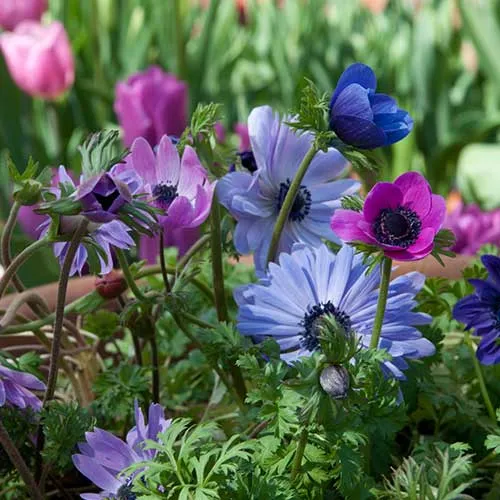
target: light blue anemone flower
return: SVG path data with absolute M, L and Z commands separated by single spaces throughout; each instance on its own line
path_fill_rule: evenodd
M 292 181 L 301 163 L 311 146 L 314 137 L 309 133 L 296 134 L 268 105 L 253 109 L 249 117 L 248 124 L 250 140 L 257 169 L 256 173 L 240 172 L 229 173 L 218 182 L 217 193 L 220 201 L 237 220 L 234 241 L 236 249 L 243 254 L 255 252 L 254 260 L 257 272 L 263 271 L 276 219 Z M 338 179 L 347 168 L 348 162 L 337 150 L 331 148 L 326 152 L 318 152 L 311 163 L 297 195 L 279 243 L 278 252 L 289 252 L 297 241 L 317 248 L 322 242 L 322 238 L 339 243 L 341 242 L 332 231 L 329 222 L 335 210 L 341 206 L 341 197 L 358 192 L 359 183 L 351 179 Z
M 282 360 L 291 363 L 303 356 L 310 356 L 319 346 L 317 320 L 325 314 L 331 314 L 342 326 L 358 335 L 362 347 L 369 348 L 379 293 L 380 272 L 378 268 L 366 275 L 367 266 L 362 263 L 362 256 L 345 244 L 336 256 L 324 244 L 315 249 L 297 243 L 290 254 L 281 253 L 278 264 L 270 263 L 268 275 L 257 284 L 246 285 L 235 290 L 235 299 L 239 306 L 238 327 L 241 334 L 252 337 L 257 343 L 271 336 L 279 343 Z M 416 325 L 430 324 L 431 318 L 426 314 L 412 311 L 416 305 L 415 296 L 424 284 L 425 277 L 416 271 L 394 279 L 389 286 L 388 298 L 379 347 L 392 355 L 392 360 L 384 362 L 383 371 L 399 379 L 405 379 L 403 372 L 407 367 L 406 359 L 414 359 L 432 355 L 435 351 L 434 345 L 422 336 Z

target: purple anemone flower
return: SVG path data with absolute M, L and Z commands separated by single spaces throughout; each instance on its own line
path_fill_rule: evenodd
M 98 428 L 86 433 L 86 442 L 79 444 L 80 454 L 76 454 L 72 457 L 75 467 L 86 477 L 104 491 L 96 494 L 90 493 L 80 495 L 84 500 L 115 499 L 122 499 L 135 498 L 131 490 L 131 482 L 134 477 L 122 475 L 122 471 L 134 464 L 153 459 L 156 454 L 156 450 L 145 450 L 147 440 L 158 441 L 158 435 L 165 432 L 172 422 L 164 418 L 164 408 L 158 404 L 150 404 L 147 425 L 145 423 L 144 416 L 136 401 L 135 406 L 135 419 L 136 425 L 128 432 L 125 442 L 107 431 Z
M 407 111 L 399 108 L 395 100 L 390 96 L 375 92 L 377 85 L 376 76 L 370 67 L 360 63 L 355 63 L 348 67 L 340 77 L 330 102 L 330 127 L 337 135 L 345 143 L 361 149 L 371 149 L 392 144 L 399 141 L 408 135 L 413 126 L 413 122 Z
M 256 284 L 246 285 L 235 290 L 235 299 L 239 307 L 237 320 L 240 333 L 259 342 L 271 336 L 279 344 L 283 361 L 292 363 L 304 356 L 309 356 L 320 347 L 318 336 L 318 319 L 327 315 L 331 316 L 348 331 L 358 336 L 362 348 L 368 348 L 370 344 L 379 292 L 380 274 L 377 269 L 368 274 L 361 254 L 356 254 L 352 247 L 344 244 L 336 256 L 324 245 L 314 248 L 301 244 L 295 244 L 290 254 L 280 253 L 278 264 L 270 263 L 268 274 Z M 392 355 L 392 360 L 384 362 L 382 366 L 385 373 L 400 379 L 405 379 L 403 372 L 407 367 L 406 359 L 414 359 L 432 355 L 435 351 L 434 345 L 422 336 L 416 326 L 430 323 L 431 319 L 429 315 L 412 311 L 417 305 L 415 296 L 424 284 L 425 278 L 421 273 L 413 272 L 395 279 L 390 283 L 386 310 L 383 322 L 379 347 Z
M 29 407 L 36 411 L 40 410 L 42 406 L 41 400 L 34 394 L 29 389 L 42 391 L 46 388 L 45 384 L 33 375 L 23 372 L 13 370 L 0 364 L 0 408 L 6 404 L 18 407 L 22 409 Z
M 427 180 L 418 172 L 407 172 L 396 179 L 394 183 L 378 182 L 367 195 L 362 212 L 350 210 L 338 210 L 332 217 L 331 228 L 339 237 L 348 242 L 360 242 L 380 247 L 388 258 L 404 261 L 419 260 L 430 254 L 434 246 L 434 238 L 443 225 L 446 211 L 445 201 L 443 197 L 433 194 Z
M 234 242 L 237 251 L 243 254 L 255 252 L 254 259 L 257 272 L 263 272 L 275 222 L 291 183 L 313 140 L 311 133 L 296 134 L 269 106 L 254 108 L 249 117 L 249 128 L 250 140 L 257 169 L 256 173 L 238 172 L 229 173 L 218 182 L 217 191 L 221 204 L 225 206 L 237 221 Z M 349 179 L 334 180 L 344 172 L 348 164 L 344 157 L 335 149 L 329 148 L 327 152 L 318 152 L 311 163 L 296 198 L 279 243 L 278 252 L 289 252 L 295 242 L 303 242 L 314 247 L 320 246 L 323 237 L 331 241 L 340 241 L 330 230 L 329 221 L 335 210 L 341 206 L 341 198 L 359 190 L 359 182 Z
M 475 288 L 475 293 L 459 300 L 454 307 L 453 314 L 455 319 L 465 324 L 467 329 L 474 329 L 476 334 L 482 338 L 475 355 L 483 365 L 491 365 L 500 363 L 500 258 L 492 255 L 482 255 L 481 260 L 489 273 L 488 280 L 472 279 L 468 280 Z
M 135 245 L 134 241 L 129 234 L 130 230 L 129 226 L 118 220 L 110 220 L 112 221 L 100 224 L 94 223 L 89 224 L 88 234 L 87 237 L 102 248 L 106 256 L 105 260 L 99 253 L 98 256 L 101 266 L 100 273 L 104 275 L 109 273 L 113 269 L 112 246 L 127 250 Z M 84 245 L 80 244 L 72 264 L 70 272 L 71 276 L 77 273 L 81 275 L 88 256 L 88 252 Z M 74 216 L 62 216 L 60 219 L 60 233 L 67 234 L 75 230 L 79 223 L 82 219 L 83 215 L 78 215 Z M 62 265 L 64 261 L 70 242 L 56 242 L 54 245 L 54 253 Z M 65 183 L 75 187 L 74 183 L 70 176 L 66 172 L 65 168 L 61 166 L 58 172 L 59 179 L 61 183 Z M 47 218 L 40 226 L 41 233 L 40 236 L 44 236 L 47 232 L 51 223 L 51 219 Z M 50 190 L 58 197 L 60 196 L 60 191 L 57 187 Z M 123 171 L 118 177 L 126 175 Z M 129 178 L 133 178 L 131 173 Z
M 116 97 L 114 108 L 124 132 L 124 143 L 128 148 L 137 137 L 144 137 L 152 147 L 157 145 L 164 134 L 170 134 L 181 137 L 187 122 L 188 96 L 187 85 L 172 74 L 166 73 L 156 66 L 152 66 L 145 71 L 136 73 L 123 82 L 119 82 L 116 87 Z
M 451 212 L 447 214 L 444 227 L 451 229 L 455 236 L 455 243 L 451 250 L 459 254 L 468 255 L 475 255 L 483 245 L 490 244 L 500 246 L 500 209 L 496 209 L 491 211 L 482 211 L 479 206 L 474 204 L 466 205 L 461 204 Z
M 109 172 L 104 173 L 84 181 L 79 185 L 76 194 L 76 199 L 80 201 L 82 205 L 82 210 L 81 214 L 88 218 L 91 222 L 104 223 L 117 219 L 119 210 L 127 203 L 132 202 L 132 194 L 127 184 Z

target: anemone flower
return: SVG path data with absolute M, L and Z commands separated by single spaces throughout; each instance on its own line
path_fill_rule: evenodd
M 96 494 L 90 493 L 80 495 L 84 500 L 115 499 L 129 499 L 136 498 L 131 489 L 131 483 L 134 476 L 126 476 L 121 474 L 124 470 L 134 464 L 153 459 L 156 454 L 155 450 L 145 448 L 147 440 L 158 441 L 158 435 L 165 431 L 170 425 L 171 421 L 164 418 L 164 408 L 158 404 L 151 404 L 149 408 L 148 421 L 146 426 L 144 416 L 136 401 L 135 406 L 135 419 L 136 425 L 128 432 L 125 442 L 107 431 L 98 428 L 86 433 L 86 442 L 79 444 L 80 454 L 76 454 L 72 457 L 75 467 L 85 476 L 103 491 Z
M 243 254 L 255 252 L 254 260 L 257 272 L 263 273 L 275 222 L 292 181 L 313 140 L 312 134 L 307 133 L 297 134 L 268 106 L 254 108 L 249 117 L 249 135 L 257 169 L 256 173 L 238 172 L 229 173 L 218 182 L 217 191 L 221 204 L 225 206 L 237 221 L 234 242 L 237 251 Z M 337 236 L 330 231 L 328 221 L 341 204 L 341 197 L 355 193 L 359 188 L 359 183 L 351 179 L 337 179 L 347 169 L 347 160 L 336 150 L 330 147 L 327 152 L 318 152 L 311 163 L 296 198 L 280 239 L 278 252 L 289 252 L 295 242 L 302 242 L 318 248 L 323 238 L 338 242 Z
M 45 390 L 45 384 L 33 375 L 23 372 L 13 370 L 0 364 L 0 407 L 8 404 L 23 409 L 29 407 L 36 411 L 40 410 L 42 406 L 40 399 L 34 394 L 29 389 L 42 391 Z
M 362 256 L 345 244 L 336 256 L 325 245 L 315 248 L 296 243 L 290 254 L 281 253 L 278 264 L 270 263 L 268 275 L 258 283 L 244 286 L 235 291 L 235 299 L 239 307 L 237 320 L 239 332 L 259 342 L 268 337 L 274 338 L 280 346 L 282 359 L 290 364 L 304 356 L 309 356 L 320 347 L 318 336 L 318 320 L 327 315 L 331 316 L 348 332 L 358 336 L 362 347 L 367 349 L 370 345 L 379 291 L 380 274 L 377 268 L 367 275 Z M 384 362 L 383 371 L 399 379 L 404 379 L 403 371 L 407 368 L 406 359 L 421 358 L 435 353 L 434 345 L 422 336 L 416 326 L 430 323 L 431 319 L 427 314 L 412 312 L 416 305 L 415 296 L 424 284 L 425 278 L 421 273 L 413 272 L 397 278 L 390 283 L 386 310 L 382 327 L 379 347 L 392 355 L 392 360 Z
M 425 178 L 417 172 L 407 172 L 396 179 L 394 183 L 378 182 L 367 195 L 362 212 L 351 210 L 338 210 L 332 217 L 331 228 L 339 237 L 348 242 L 360 242 L 380 247 L 387 257 L 403 261 L 419 260 L 430 254 L 434 247 L 434 239 L 444 222 L 446 207 L 444 198 L 434 194 Z
M 455 319 L 465 324 L 467 329 L 474 329 L 476 334 L 482 338 L 475 355 L 483 365 L 491 365 L 500 363 L 500 258 L 492 255 L 483 255 L 481 259 L 489 274 L 488 280 L 474 279 L 468 280 L 475 288 L 475 293 L 463 298 L 456 303 L 453 313 Z

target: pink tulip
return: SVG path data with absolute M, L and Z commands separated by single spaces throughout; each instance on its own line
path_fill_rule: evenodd
M 69 40 L 63 25 L 56 21 L 45 26 L 33 21 L 23 21 L 10 33 L 5 33 L 0 36 L 0 46 L 6 60 L 7 66 L 12 78 L 21 89 L 32 96 L 48 99 L 54 99 L 58 97 L 71 87 L 74 81 L 75 73 L 73 56 Z
M 0 26 L 7 30 L 12 30 L 21 22 L 27 20 L 39 21 L 42 15 L 47 9 L 47 0 L 0 0 Z

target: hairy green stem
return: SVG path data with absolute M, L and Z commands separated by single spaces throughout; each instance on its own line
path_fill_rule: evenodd
M 195 242 L 179 260 L 176 267 L 177 271 L 179 272 L 185 268 L 187 264 L 193 256 L 201 250 L 207 243 L 211 241 L 211 237 L 210 234 L 205 234 Z
M 43 239 L 38 240 L 27 247 L 16 256 L 9 266 L 5 270 L 5 272 L 0 281 L 0 298 L 3 296 L 11 280 L 18 270 L 28 259 L 31 256 L 37 251 L 44 246 L 48 244 L 48 240 L 45 238 L 41 238 Z
M 171 293 L 171 287 L 167 271 L 164 252 L 164 235 L 163 230 L 160 230 L 159 245 L 160 267 L 162 276 L 167 293 Z
M 479 384 L 483 400 L 489 415 L 492 421 L 496 424 L 497 420 L 495 410 L 491 401 L 479 361 L 477 358 L 472 339 L 470 333 L 466 331 L 465 337 L 465 341 L 470 351 L 472 358 L 476 374 Z
M 282 232 L 288 219 L 297 195 L 300 189 L 302 181 L 314 157 L 318 151 L 317 147 L 314 143 L 304 157 L 301 163 L 289 188 L 279 212 L 274 228 L 268 252 L 266 265 L 270 262 L 274 262 L 277 256 L 277 252 Z
M 14 443 L 11 439 L 7 431 L 0 420 L 0 445 L 2 446 L 9 457 L 12 463 L 16 468 L 27 487 L 30 495 L 35 500 L 43 500 L 43 497 L 34 478 L 29 469 Z
M 201 319 L 189 313 L 185 312 L 180 312 L 179 314 L 191 323 L 201 327 L 201 328 L 208 329 L 214 329 L 217 327 L 216 326 Z
M 43 403 L 44 408 L 52 400 L 55 392 L 59 365 L 59 360 L 63 330 L 65 303 L 70 273 L 74 258 L 83 237 L 87 231 L 89 223 L 87 219 L 83 219 L 79 224 L 72 237 L 60 272 L 55 312 L 55 317 L 48 378 Z M 39 423 L 37 435 L 37 477 L 40 472 L 40 453 L 43 448 L 44 442 L 44 438 L 41 425 Z
M 125 279 L 128 286 L 136 298 L 140 301 L 145 302 L 149 300 L 147 298 L 138 287 L 133 277 L 129 266 L 126 258 L 122 250 L 115 247 L 115 253 L 117 257 Z
M 371 337 L 370 348 L 374 349 L 378 347 L 383 323 L 386 308 L 388 292 L 392 268 L 392 261 L 389 257 L 384 257 L 382 262 L 381 271 L 381 280 L 375 318 Z
M 294 459 L 292 467 L 291 476 L 292 482 L 296 477 L 300 471 L 302 460 L 307 443 L 308 435 L 308 431 L 307 427 L 304 427 L 301 432 Z

